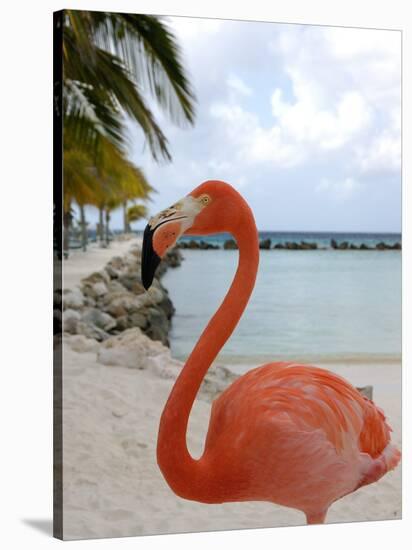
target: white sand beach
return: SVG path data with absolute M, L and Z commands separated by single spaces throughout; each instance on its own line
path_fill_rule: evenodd
M 114 256 L 121 256 L 129 250 L 132 242 L 139 242 L 142 240 L 138 237 L 133 237 L 130 239 L 118 240 L 114 241 L 107 247 L 102 247 L 97 243 L 89 244 L 86 253 L 82 250 L 71 250 L 69 259 L 63 261 L 63 285 L 65 289 L 76 287 L 80 283 L 81 279 L 87 276 L 91 273 L 99 270 Z
M 134 328 L 100 343 L 81 335 L 64 335 L 63 371 L 64 501 L 64 539 L 73 539 L 281 526 L 305 524 L 305 518 L 300 512 L 271 504 L 258 502 L 207 505 L 184 500 L 172 493 L 162 476 L 156 462 L 156 443 L 159 418 L 181 364 L 171 358 L 168 348 L 152 340 Z M 329 510 L 327 523 L 392 519 L 401 518 L 401 465 L 396 470 L 388 474 L 379 482 L 365 487 L 335 503 Z M 373 385 L 374 400 L 384 410 L 393 429 L 393 441 L 401 446 L 401 367 L 399 363 L 386 364 L 326 366 L 345 377 L 357 386 Z M 225 370 L 212 367 L 211 376 L 198 397 L 190 418 L 188 438 L 189 450 L 196 456 L 200 456 L 209 419 L 211 395 L 226 385 Z M 101 268 L 112 256 L 124 254 L 130 246 L 130 242 L 113 243 L 110 249 L 91 250 L 82 256 L 78 253 L 65 262 L 64 279 L 66 289 L 77 285 L 82 277 Z

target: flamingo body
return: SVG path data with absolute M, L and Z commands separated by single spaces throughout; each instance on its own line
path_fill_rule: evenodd
M 238 379 L 214 401 L 206 440 L 204 457 L 219 479 L 220 475 L 225 482 L 216 484 L 221 490 L 209 497 L 216 502 L 254 500 L 267 501 L 302 510 L 310 522 L 320 513 L 325 513 L 332 502 L 366 484 L 377 480 L 398 463 L 401 453 L 390 444 L 390 430 L 382 411 L 344 379 L 326 370 L 311 366 L 286 363 L 271 363 L 252 370 Z
M 309 365 L 286 363 L 270 363 L 252 370 L 238 379 L 214 401 L 203 454 L 199 459 L 194 459 L 187 450 L 186 435 L 189 415 L 201 383 L 220 350 L 231 335 L 244 311 L 254 287 L 259 261 L 259 239 L 252 211 L 240 194 L 228 184 L 218 181 L 208 181 L 199 186 L 186 197 L 150 220 L 144 235 L 142 262 L 142 279 L 145 289 L 149 287 L 161 258 L 183 233 L 195 235 L 230 232 L 238 243 L 239 261 L 234 279 L 223 301 L 203 332 L 174 384 L 160 419 L 157 449 L 158 465 L 171 489 L 180 497 L 205 503 L 218 503 L 240 501 L 266 501 L 298 509 L 305 513 L 308 523 L 323 523 L 330 504 L 343 496 L 379 479 L 398 464 L 401 452 L 390 442 L 390 429 L 382 410 L 341 377 L 329 371 Z

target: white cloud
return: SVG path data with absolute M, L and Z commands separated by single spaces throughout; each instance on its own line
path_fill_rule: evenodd
M 399 223 L 400 125 L 400 51 L 399 34 L 392 32 L 274 24 L 244 23 L 233 21 L 171 18 L 171 25 L 176 30 L 184 61 L 197 95 L 197 114 L 195 127 L 183 130 L 170 124 L 166 117 L 159 114 L 160 124 L 169 140 L 173 162 L 167 165 L 155 165 L 146 150 L 142 153 L 141 140 L 134 139 L 134 159 L 147 173 L 149 180 L 158 191 L 150 206 L 153 212 L 174 201 L 202 181 L 212 178 L 223 179 L 240 188 L 254 209 L 259 227 L 292 229 L 308 227 L 321 229 L 380 228 L 398 229 Z
M 318 184 L 315 189 L 317 193 L 325 194 L 336 200 L 341 201 L 345 201 L 349 199 L 356 193 L 359 188 L 359 182 L 350 177 L 345 178 L 345 179 L 337 181 L 332 181 L 323 177 Z
M 400 33 L 392 31 L 382 31 L 359 29 L 294 27 L 283 31 L 271 45 L 272 52 L 282 55 L 286 72 L 290 77 L 293 99 L 284 102 L 281 89 L 277 89 L 272 96 L 272 111 L 288 139 L 311 145 L 320 150 L 347 147 L 348 151 L 365 151 L 378 145 L 377 153 L 364 160 L 357 154 L 353 155 L 363 172 L 376 169 L 395 170 L 400 169 L 396 159 L 400 151 Z
M 358 162 L 363 173 L 396 172 L 400 172 L 401 160 L 401 140 L 400 135 L 396 136 L 391 130 L 383 130 L 379 135 L 371 140 L 368 147 L 362 147 L 357 153 Z
M 351 90 L 344 92 L 337 104 L 329 108 L 316 104 L 310 96 L 305 94 L 304 89 L 295 102 L 285 102 L 282 98 L 282 90 L 277 87 L 272 96 L 272 111 L 278 123 L 279 131 L 289 140 L 303 144 L 312 144 L 321 149 L 334 149 L 343 146 L 355 135 L 365 129 L 369 125 L 371 118 L 370 111 L 364 99 L 358 92 Z
M 240 104 L 242 97 L 251 95 L 251 87 L 232 72 L 226 81 L 230 91 L 226 100 L 213 103 L 209 111 L 226 140 L 226 146 L 232 147 L 238 157 L 249 163 L 268 163 L 280 167 L 296 166 L 312 159 L 321 159 L 330 152 L 339 151 L 348 154 L 353 169 L 365 173 L 380 170 L 392 171 L 399 169 L 400 137 L 399 41 L 396 33 L 389 31 L 370 31 L 355 29 L 286 27 L 282 29 L 270 44 L 269 49 L 281 62 L 290 82 L 291 91 L 277 86 L 270 97 L 272 121 L 261 121 L 255 112 L 244 109 Z
M 252 89 L 245 84 L 244 81 L 237 76 L 232 73 L 233 74 L 230 74 L 227 80 L 227 84 L 231 90 L 238 94 L 242 96 L 248 96 L 252 95 Z
M 284 167 L 296 165 L 300 161 L 299 150 L 293 145 L 282 141 L 279 127 L 265 128 L 260 125 L 258 117 L 254 114 L 245 110 L 239 105 L 235 104 L 215 103 L 210 107 L 210 113 L 220 125 L 227 140 L 226 145 L 231 150 L 234 157 L 245 164 L 269 163 Z

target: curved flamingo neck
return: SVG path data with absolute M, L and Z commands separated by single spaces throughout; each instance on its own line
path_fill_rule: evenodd
M 165 478 L 175 493 L 185 498 L 201 500 L 203 488 L 210 487 L 209 472 L 203 459 L 194 460 L 187 449 L 186 435 L 189 416 L 195 399 L 201 384 L 210 366 L 235 328 L 248 302 L 256 280 L 259 258 L 259 243 L 257 230 L 252 212 L 246 202 L 242 198 L 240 206 L 242 211 L 241 220 L 236 227 L 228 229 L 237 242 L 239 249 L 239 260 L 237 270 L 231 285 L 222 303 L 204 330 L 177 379 L 163 411 L 160 422 L 157 449 L 157 458 L 159 466 Z

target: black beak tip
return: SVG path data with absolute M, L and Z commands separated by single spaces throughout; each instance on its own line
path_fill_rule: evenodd
M 141 277 L 143 286 L 147 291 L 152 284 L 155 272 L 161 260 L 161 259 L 156 253 L 153 248 L 153 237 L 154 231 L 147 225 L 144 232 L 143 239 L 142 251 L 141 270 Z
M 151 284 L 151 280 L 150 282 L 147 278 L 147 280 L 144 279 L 142 275 L 142 282 L 143 286 L 146 291 L 150 288 Z

